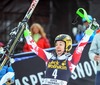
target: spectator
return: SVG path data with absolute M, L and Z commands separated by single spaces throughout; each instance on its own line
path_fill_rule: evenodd
M 82 39 L 84 35 L 84 31 L 88 28 L 89 24 L 86 20 L 85 18 L 82 19 L 83 25 L 82 27 L 78 27 L 78 32 L 76 36 L 76 42 L 78 42 Z M 90 38 L 89 41 L 92 41 L 94 36 L 96 33 L 95 31 Z M 88 15 L 89 20 L 91 20 L 92 22 L 93 19 L 91 15 Z M 81 29 L 80 30 L 80 28 L 81 28 Z
M 75 37 L 76 43 L 77 43 L 82 39 L 84 35 L 83 26 L 79 24 L 77 28 L 77 33 Z
M 89 54 L 89 58 L 92 60 L 97 62 L 98 63 L 96 69 L 97 67 L 97 72 L 95 80 L 95 85 L 100 85 L 100 28 L 98 31 L 97 29 L 97 34 L 95 35 L 90 47 L 88 54 Z
M 36 23 L 32 24 L 32 26 L 30 28 L 31 35 L 33 39 L 39 47 L 43 48 L 44 49 L 51 47 L 50 46 L 49 40 L 47 39 L 46 34 L 44 31 L 44 29 L 40 24 Z M 26 52 L 30 51 L 30 48 L 27 44 L 26 42 L 23 48 L 23 51 Z

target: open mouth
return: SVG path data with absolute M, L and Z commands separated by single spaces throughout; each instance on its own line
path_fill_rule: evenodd
M 61 52 L 61 50 L 57 50 L 57 52 Z
M 61 51 L 61 50 L 58 50 L 56 51 L 59 56 L 62 52 Z

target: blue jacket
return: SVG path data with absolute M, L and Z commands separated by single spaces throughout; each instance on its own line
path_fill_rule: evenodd
M 13 68 L 11 67 L 13 66 L 9 66 L 7 65 L 3 67 L 0 71 L 0 81 L 2 77 L 8 72 L 14 72 Z M 14 78 L 13 76 L 12 81 L 14 81 L 15 77 Z M 4 85 L 5 85 L 5 84 L 4 83 Z

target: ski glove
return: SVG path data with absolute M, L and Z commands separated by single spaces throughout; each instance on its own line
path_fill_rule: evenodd
M 92 35 L 94 31 L 92 29 L 88 29 L 85 31 L 85 35 L 86 34 L 90 36 Z
M 31 33 L 28 29 L 25 29 L 24 32 L 24 37 L 26 37 L 32 34 Z

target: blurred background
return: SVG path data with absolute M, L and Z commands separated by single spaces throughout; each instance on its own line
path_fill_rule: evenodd
M 58 34 L 63 33 L 69 34 L 72 38 L 73 39 L 73 43 L 75 43 L 75 40 L 74 35 L 72 30 L 73 28 L 78 26 L 78 24 L 82 24 L 82 20 L 80 19 L 77 21 L 79 22 L 73 25 L 72 22 L 75 17 L 75 13 L 77 9 L 81 7 L 85 9 L 89 15 L 90 14 L 92 17 L 96 18 L 98 23 L 100 22 L 100 9 L 99 11 L 100 5 L 100 0 L 40 0 L 33 13 L 28 23 L 30 27 L 31 25 L 31 24 L 36 22 L 41 24 L 44 28 L 46 33 L 47 33 L 47 36 L 50 41 L 51 46 L 53 47 L 54 45 L 54 39 Z M 18 24 L 24 17 L 32 1 L 33 0 L 0 0 L 0 35 L 0 42 L 4 43 L 4 45 L 6 45 L 9 39 L 9 34 L 13 28 L 15 28 Z M 20 43 L 18 45 L 15 52 L 16 53 L 22 52 L 22 49 L 25 42 L 24 38 L 22 38 Z

